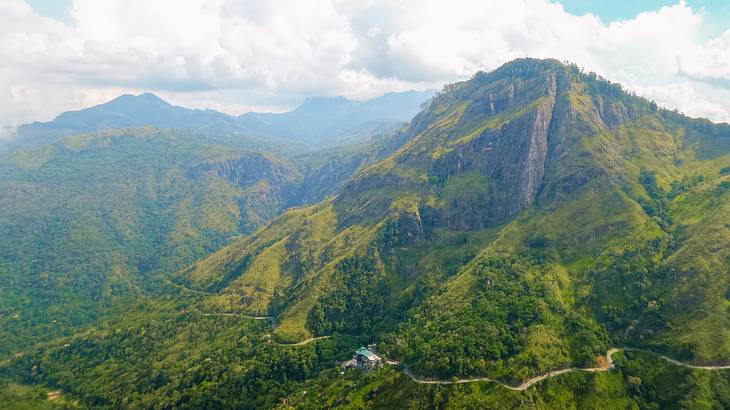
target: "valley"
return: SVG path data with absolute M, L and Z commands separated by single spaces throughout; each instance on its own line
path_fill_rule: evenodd
M 55 130 L 51 144 L 43 138 L 5 156 L 0 171 L 0 239 L 0 264 L 0 388 L 9 398 L 26 391 L 58 390 L 79 408 L 722 408 L 730 406 L 730 191 L 730 126 L 686 117 L 623 90 L 619 85 L 560 61 L 524 58 L 446 86 L 436 94 L 403 94 L 401 104 L 421 108 L 408 123 L 380 117 L 397 94 L 369 103 L 314 99 L 290 114 L 227 117 L 170 106 L 148 95 L 123 99 L 89 111 L 58 116 L 56 124 L 32 124 Z M 80 135 L 61 135 L 84 117 L 105 119 L 121 103 L 161 109 L 156 127 L 105 130 L 90 126 Z M 391 364 L 370 372 L 339 370 L 355 348 L 372 343 Z M 297 122 L 329 111 L 333 120 L 312 120 L 298 141 L 292 141 Z M 192 128 L 168 129 L 166 115 L 176 124 L 188 117 Z M 202 126 L 214 120 L 231 128 Z

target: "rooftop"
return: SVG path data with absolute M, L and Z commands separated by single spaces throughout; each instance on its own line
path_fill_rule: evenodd
M 358 355 L 360 355 L 364 356 L 369 359 L 376 359 L 379 357 L 378 356 L 364 347 L 360 347 L 355 353 Z

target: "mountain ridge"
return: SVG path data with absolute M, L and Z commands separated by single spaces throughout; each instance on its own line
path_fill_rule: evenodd
M 252 137 L 274 139 L 280 142 L 294 142 L 310 150 L 313 143 L 317 149 L 321 144 L 336 145 L 350 134 L 372 134 L 380 128 L 395 129 L 408 121 L 418 108 L 433 93 L 409 91 L 401 93 L 391 93 L 366 101 L 355 101 L 339 97 L 323 97 L 306 99 L 297 109 L 283 113 L 248 113 L 235 116 L 208 109 L 190 109 L 170 104 L 154 94 L 148 92 L 137 95 L 124 94 L 105 103 L 83 109 L 61 113 L 53 120 L 46 122 L 35 122 L 18 127 L 14 133 L 14 138 L 4 138 L 0 143 L 0 150 L 13 151 L 24 148 L 41 146 L 55 142 L 66 136 L 124 128 L 133 128 L 149 126 L 167 129 L 183 129 L 211 134 L 240 136 L 238 138 Z

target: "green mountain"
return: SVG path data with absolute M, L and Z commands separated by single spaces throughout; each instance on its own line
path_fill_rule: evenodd
M 180 285 L 170 281 L 175 271 L 221 248 L 233 238 L 253 232 L 289 207 L 318 202 L 334 192 L 360 168 L 392 152 L 396 134 L 390 133 L 368 137 L 364 134 L 354 139 L 358 143 L 292 157 L 274 144 L 264 144 L 276 154 L 261 150 L 260 140 L 249 138 L 230 139 L 186 131 L 141 128 L 107 131 L 65 138 L 58 143 L 6 156 L 0 163 L 0 294 L 0 333 L 4 336 L 0 344 L 0 352 L 9 353 L 25 349 L 29 344 L 72 333 L 95 324 L 103 315 L 110 315 L 142 296 L 169 292 Z
M 730 158 L 730 127 L 682 117 L 622 91 L 618 86 L 553 61 L 521 60 L 446 88 L 411 124 L 403 136 L 408 142 L 391 156 L 358 173 L 336 197 L 317 206 L 290 212 L 257 234 L 241 240 L 191 268 L 186 275 L 201 289 L 226 277 L 232 282 L 214 299 L 228 309 L 276 316 L 281 324 L 274 334 L 288 341 L 334 332 L 379 334 L 398 357 L 408 359 L 418 369 L 436 375 L 465 375 L 525 367 L 516 376 L 535 368 L 536 357 L 550 356 L 535 369 L 541 371 L 563 364 L 589 363 L 615 339 L 699 361 L 721 360 L 730 356 L 728 293 L 727 199 L 728 181 L 723 171 Z M 452 356 L 451 349 L 472 339 L 476 345 L 472 351 Z M 443 363 L 415 364 L 433 355 L 451 358 Z M 267 284 L 252 293 L 249 283 Z M 431 328 L 432 347 L 423 330 Z
M 36 122 L 18 127 L 13 138 L 8 138 L 0 147 L 1 151 L 14 151 L 25 148 L 38 147 L 56 142 L 66 136 L 125 128 L 143 127 L 147 126 L 170 129 L 185 129 L 193 131 L 224 134 L 237 131 L 239 127 L 235 123 L 234 119 L 225 114 L 211 110 L 194 110 L 171 105 L 154 94 L 145 93 L 137 96 L 125 94 L 103 104 L 75 111 L 64 112 L 50 122 Z
M 337 192 L 317 204 L 289 210 L 265 226 L 185 268 L 168 272 L 177 293 L 144 297 L 121 315 L 100 320 L 94 331 L 58 339 L 29 349 L 0 367 L 0 374 L 28 385 L 39 384 L 59 388 L 92 407 L 391 408 L 730 408 L 730 372 L 679 367 L 656 356 L 661 353 L 688 364 L 716 364 L 730 361 L 730 143 L 730 128 L 663 110 L 601 78 L 553 60 L 522 59 L 443 88 L 403 130 L 381 139 L 371 150 L 338 151 L 329 161 L 306 160 L 313 198 Z M 486 377 L 512 386 L 554 369 L 606 367 L 606 351 L 617 345 L 649 350 L 616 353 L 616 371 L 574 372 L 549 378 L 521 392 L 507 389 L 497 383 L 417 384 L 408 376 L 445 381 Z M 340 373 L 335 364 L 348 358 L 357 346 L 374 342 L 382 355 L 401 364 L 369 373 Z M 226 167 L 204 166 L 205 172 Z
M 161 284 L 149 275 L 154 272 L 171 272 L 227 244 L 230 237 L 250 233 L 282 211 L 289 194 L 299 186 L 303 175 L 289 162 L 263 153 L 236 148 L 212 145 L 208 139 L 194 134 L 148 128 L 111 131 L 68 138 L 57 144 L 17 154 L 0 165 L 0 276 L 0 305 L 3 339 L 0 351 L 24 349 L 22 339 L 47 338 L 66 333 L 81 325 L 93 323 L 102 307 L 116 305 L 139 294 L 156 290 Z

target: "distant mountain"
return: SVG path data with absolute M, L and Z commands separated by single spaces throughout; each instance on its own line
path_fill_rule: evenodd
M 62 113 L 49 124 L 56 128 L 72 130 L 76 133 L 83 133 L 113 129 L 149 126 L 161 128 L 173 128 L 196 129 L 209 126 L 214 123 L 227 124 L 233 126 L 231 119 L 228 115 L 212 110 L 195 110 L 172 105 L 151 93 L 145 93 L 137 96 L 125 94 L 106 103 L 86 109 Z
M 36 122 L 19 127 L 16 132 L 16 137 L 8 142 L 8 147 L 14 148 L 40 146 L 54 142 L 65 136 L 116 129 L 149 126 L 167 129 L 184 129 L 196 131 L 219 132 L 230 132 L 238 129 L 233 118 L 225 114 L 212 110 L 189 109 L 172 105 L 152 93 L 145 93 L 137 96 L 124 94 L 106 103 L 80 110 L 62 113 L 50 122 Z
M 50 122 L 36 122 L 20 126 L 12 137 L 6 136 L 0 140 L 0 151 L 11 151 L 23 148 L 36 147 L 55 142 L 65 136 L 116 129 L 148 126 L 166 129 L 182 129 L 218 137 L 231 134 L 267 139 L 271 142 L 295 142 L 305 149 L 309 146 L 338 143 L 351 138 L 395 129 L 411 119 L 420 110 L 420 105 L 434 94 L 430 91 L 423 92 L 411 91 L 399 93 L 390 93 L 374 99 L 362 102 L 348 100 L 342 97 L 311 97 L 293 111 L 282 113 L 248 113 L 235 117 L 213 110 L 190 109 L 172 105 L 153 94 L 146 93 L 135 96 L 127 94 L 118 97 L 106 103 L 84 109 L 62 113 Z
M 299 139 L 312 144 L 331 143 L 334 137 L 349 133 L 359 128 L 381 127 L 385 124 L 399 125 L 408 121 L 420 111 L 421 105 L 433 96 L 435 92 L 431 91 L 411 91 L 387 94 L 367 101 L 355 101 L 340 97 L 315 97 L 306 99 L 299 107 L 292 111 L 280 114 L 264 113 L 246 113 L 237 117 L 238 123 L 247 130 L 282 137 Z

